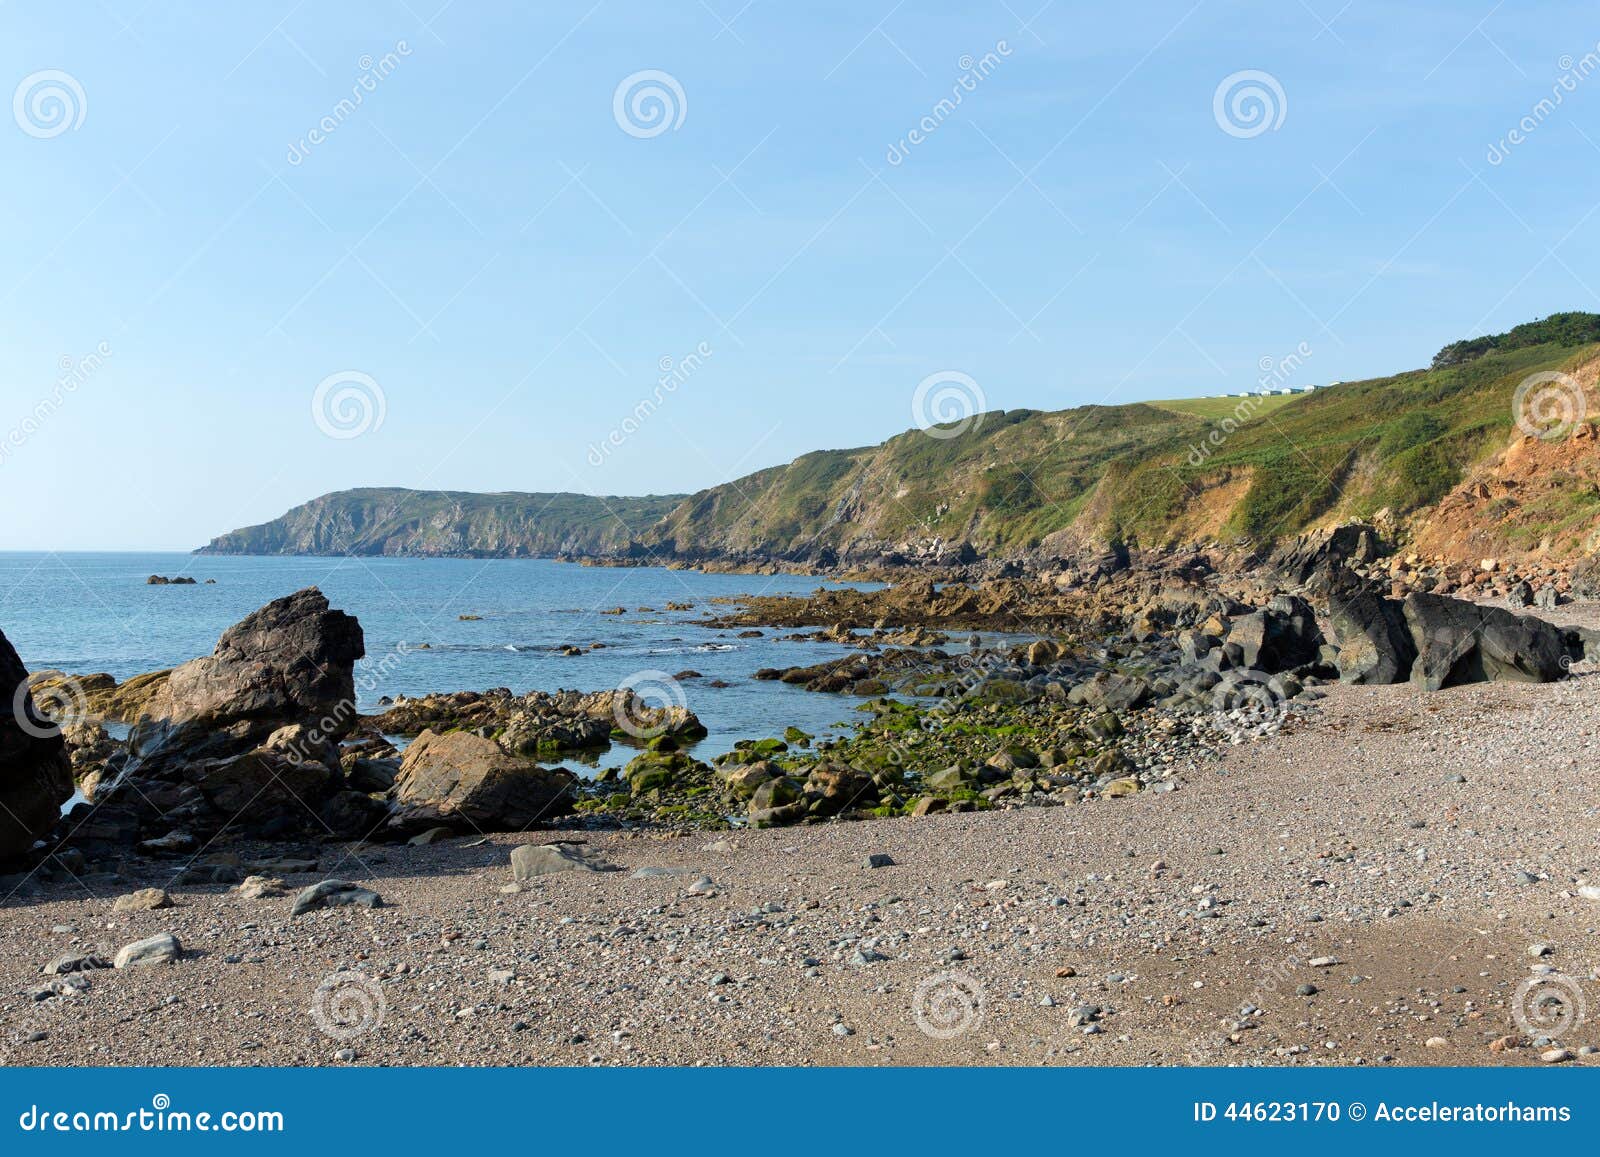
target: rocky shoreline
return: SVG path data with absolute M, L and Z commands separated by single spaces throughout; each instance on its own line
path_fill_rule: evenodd
M 0 646 L 8 686 L 22 712 L 0 738 L 11 772 L 1 786 L 9 822 L 2 851 L 17 870 L 0 881 L 13 904 L 45 903 L 70 884 L 120 896 L 118 912 L 168 913 L 174 888 L 261 904 L 282 895 L 293 919 L 325 909 L 384 908 L 371 863 L 416 863 L 429 847 L 504 849 L 508 834 L 561 833 L 555 841 L 520 845 L 501 895 L 545 888 L 544 876 L 595 873 L 620 841 L 689 838 L 731 848 L 769 828 L 805 827 L 793 840 L 860 843 L 880 824 L 1001 823 L 999 812 L 1069 827 L 1121 828 L 1125 809 L 1178 809 L 1238 753 L 1323 728 L 1330 701 L 1347 713 L 1396 684 L 1423 703 L 1467 684 L 1580 684 L 1600 648 L 1600 634 L 1562 609 L 1586 578 L 1481 570 L 1455 576 L 1384 556 L 1375 529 L 1354 524 L 1295 541 L 1253 572 L 1223 575 L 1204 556 L 1185 556 L 1154 570 L 1115 556 L 1073 576 L 1024 574 L 977 584 L 918 576 L 878 591 L 820 591 L 810 598 L 748 599 L 710 621 L 718 629 L 821 628 L 795 637 L 847 642 L 853 653 L 833 663 L 751 673 L 823 693 L 869 697 L 848 734 L 822 739 L 789 726 L 706 761 L 693 753 L 705 730 L 685 703 L 653 703 L 630 687 L 598 692 L 460 691 L 396 700 L 375 717 L 355 712 L 354 671 L 365 650 L 360 625 L 312 588 L 272 602 L 223 633 L 212 656 L 127 681 L 48 674 L 30 680 L 9 645 Z M 27 998 L 43 1004 L 89 991 L 100 961 L 123 971 L 185 959 L 185 929 L 163 928 L 142 939 L 52 961 Z M 627 764 L 584 777 L 558 765 L 620 744 L 635 751 Z M 716 896 L 715 874 L 696 872 L 686 894 Z M 1552 611 L 1561 625 L 1492 604 L 1491 600 Z M 984 644 L 977 631 L 1001 631 L 1033 641 Z M 856 965 L 886 958 L 872 936 Z M 104 722 L 128 724 L 126 739 L 112 738 Z
M 48 722 L 16 732 L 45 781 L 12 788 L 14 812 L 34 817 L 0 851 L 18 859 L 118 856 L 130 848 L 176 855 L 218 838 L 395 841 L 437 830 L 453 834 L 516 831 L 575 815 L 592 829 L 719 830 L 1025 806 L 1063 806 L 1174 788 L 1172 768 L 1187 757 L 1272 731 L 1319 699 L 1327 685 L 1411 682 L 1427 691 L 1472 681 L 1552 682 L 1600 652 L 1600 634 L 1440 592 L 1487 594 L 1497 583 L 1509 605 L 1557 607 L 1586 577 L 1532 582 L 1486 563 L 1478 575 L 1450 577 L 1383 555 L 1376 529 L 1354 523 L 1292 542 L 1255 571 L 1226 576 L 1197 554 L 1153 570 L 1114 554 L 1075 574 L 1019 576 L 976 584 L 918 576 L 874 591 L 819 589 L 813 596 L 744 599 L 704 624 L 734 633 L 775 626 L 825 628 L 792 636 L 849 644 L 852 655 L 820 665 L 752 671 L 753 678 L 867 698 L 849 735 L 819 739 L 790 726 L 704 761 L 693 750 L 706 730 L 687 705 L 692 671 L 670 679 L 661 705 L 628 688 L 598 692 L 458 691 L 394 700 L 376 717 L 355 712 L 354 665 L 366 654 L 359 624 L 312 588 L 272 602 L 225 632 L 212 656 L 119 683 L 104 675 L 34 677 L 33 695 L 77 710 L 53 736 Z M 626 764 L 584 777 L 551 765 L 592 756 L 620 744 L 636 750 Z M 1033 642 L 985 646 L 976 631 L 1003 631 Z M 82 798 L 57 824 L 52 814 L 74 788 Z M 112 738 L 103 722 L 127 723 L 126 739 Z

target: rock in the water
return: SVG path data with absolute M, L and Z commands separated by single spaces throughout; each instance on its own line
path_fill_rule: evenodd
M 1404 614 L 1418 651 L 1410 681 L 1427 690 L 1481 681 L 1551 682 L 1565 676 L 1570 657 L 1564 631 L 1537 618 L 1516 615 L 1503 609 L 1425 593 L 1411 593 L 1404 602 Z
M 522 830 L 540 821 L 571 811 L 573 776 L 564 770 L 543 768 L 529 759 L 510 754 L 492 740 L 464 732 L 435 733 L 426 730 L 407 749 L 391 794 L 396 806 L 389 825 L 403 830 L 447 826 L 487 830 Z
M 169 932 L 164 932 L 126 945 L 119 950 L 114 959 L 114 967 L 120 969 L 169 963 L 178 959 L 182 950 L 177 937 Z
M 297 916 L 316 909 L 349 906 L 357 906 L 371 909 L 383 906 L 381 897 L 374 891 L 346 881 L 338 880 L 326 880 L 302 890 L 295 899 L 290 916 Z
M 147 911 L 173 907 L 173 902 L 167 892 L 162 889 L 153 887 L 143 889 L 121 896 L 114 902 L 113 910 L 119 912 Z
M 73 795 L 72 771 L 64 739 L 56 724 L 39 713 L 27 685 L 27 671 L 9 641 L 0 632 L 0 861 L 24 855 L 60 818 L 62 804 Z
M 583 845 L 565 842 L 535 845 L 523 845 L 513 849 L 510 857 L 514 880 L 523 881 L 546 875 L 571 871 L 591 872 L 620 870 Z

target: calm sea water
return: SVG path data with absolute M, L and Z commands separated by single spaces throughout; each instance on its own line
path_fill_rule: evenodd
M 105 671 L 120 679 L 211 653 L 221 631 L 271 599 L 314 585 L 363 624 L 368 658 L 357 672 L 362 710 L 377 710 L 380 696 L 508 687 L 514 691 L 613 688 L 641 672 L 698 670 L 705 678 L 680 683 L 688 703 L 711 731 L 695 752 L 703 759 L 731 748 L 735 740 L 776 734 L 791 723 L 817 735 L 850 718 L 858 701 L 750 679 L 757 668 L 825 662 L 847 652 L 834 644 L 736 638 L 735 632 L 706 629 L 693 622 L 713 611 L 711 598 L 750 593 L 807 593 L 820 585 L 814 576 L 735 576 L 651 568 L 592 568 L 541 560 L 380 559 L 292 557 L 213 557 L 182 554 L 0 553 L 0 625 L 31 671 L 54 668 L 78 675 Z M 201 586 L 148 586 L 150 574 L 194 576 Z M 605 643 L 579 657 L 562 657 L 556 647 Z M 621 762 L 634 753 L 619 746 L 603 763 Z M 666 611 L 668 601 L 694 604 L 691 611 Z M 627 610 L 621 617 L 599 613 L 620 606 Z M 727 681 L 727 689 L 706 686 L 711 680 Z

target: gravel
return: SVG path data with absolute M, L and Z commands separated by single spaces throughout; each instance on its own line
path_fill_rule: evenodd
M 173 886 L 183 861 L 131 859 L 118 874 L 21 889 L 0 912 L 0 1060 L 14 1064 L 386 1065 L 403 1064 L 1491 1064 L 1595 1064 L 1596 1025 L 1521 1024 L 1527 981 L 1576 992 L 1600 1009 L 1587 951 L 1599 921 L 1593 817 L 1600 811 L 1600 681 L 1589 675 L 1551 686 L 1479 685 L 1423 695 L 1409 687 L 1329 688 L 1312 719 L 1175 770 L 1180 791 L 1079 806 L 946 815 L 693 837 L 555 832 L 399 847 L 323 847 L 317 873 L 282 872 L 284 889 Z M 575 870 L 527 877 L 510 892 L 512 848 L 564 838 L 584 841 L 582 859 L 628 871 Z M 382 907 L 316 908 L 290 919 L 295 893 L 331 878 L 382 894 Z M 183 945 L 176 960 L 144 967 L 43 969 L 54 960 L 99 962 L 163 932 Z M 173 907 L 117 911 L 115 899 L 144 886 L 168 890 Z M 1530 971 L 1528 945 L 1547 947 L 1539 972 Z M 890 856 L 893 870 L 862 870 L 873 856 Z

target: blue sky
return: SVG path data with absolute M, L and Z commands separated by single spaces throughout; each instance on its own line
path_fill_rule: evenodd
M 1249 389 L 1261 363 L 1309 347 L 1303 380 L 1354 379 L 1419 366 L 1444 342 L 1563 309 L 1598 309 L 1596 175 L 1600 168 L 1600 74 L 1575 80 L 1557 108 L 1534 111 L 1600 42 L 1592 5 L 1292 2 L 1141 5 L 695 2 L 520 5 L 432 1 L 216 5 L 109 1 L 0 7 L 0 88 L 14 94 L 12 118 L 0 118 L 0 462 L 11 501 L 0 549 L 188 548 L 326 491 L 359 485 L 641 493 L 695 490 L 820 447 L 873 443 L 910 426 L 917 384 L 934 373 L 967 374 L 989 408 L 1054 408 Z M 647 69 L 670 76 L 671 126 L 615 114 L 622 80 Z M 1226 77 L 1266 72 L 1270 127 L 1217 114 L 1215 96 Z M 312 399 L 330 375 L 355 408 L 317 421 Z M 660 365 L 709 350 L 673 390 L 659 391 Z M 67 102 L 33 106 L 27 79 Z M 63 393 L 56 380 L 70 363 L 83 379 Z M 660 398 L 644 422 L 628 422 L 641 400 Z M 931 131 L 889 156 L 926 117 Z M 1521 143 L 1500 144 L 1528 116 Z

